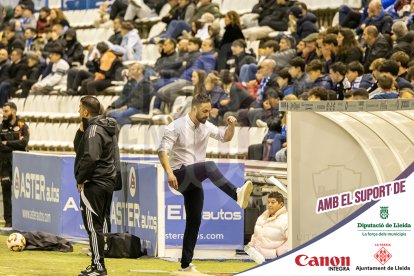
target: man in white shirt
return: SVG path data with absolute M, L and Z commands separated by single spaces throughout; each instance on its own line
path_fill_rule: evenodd
M 233 138 L 236 120 L 232 115 L 227 118 L 227 129 L 221 130 L 211 123 L 207 121 L 211 110 L 211 101 L 208 95 L 200 94 L 193 98 L 191 112 L 173 122 L 166 127 L 165 132 L 158 150 L 158 155 L 161 163 L 168 176 L 168 182 L 170 186 L 183 194 L 186 214 L 186 224 L 183 241 L 183 245 L 180 271 L 184 271 L 197 272 L 195 266 L 191 263 L 201 222 L 204 197 L 202 183 L 205 179 L 209 179 L 220 189 L 230 197 L 236 201 L 241 208 L 247 208 L 249 198 L 253 188 L 252 182 L 248 181 L 240 188 L 238 188 L 225 178 L 212 161 L 205 161 L 207 144 L 209 137 L 211 137 L 222 142 L 228 142 Z M 170 153 L 170 160 L 167 154 Z

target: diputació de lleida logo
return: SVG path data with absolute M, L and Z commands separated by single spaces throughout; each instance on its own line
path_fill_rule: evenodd
M 380 217 L 383 219 L 387 219 L 389 217 L 388 206 L 380 206 Z

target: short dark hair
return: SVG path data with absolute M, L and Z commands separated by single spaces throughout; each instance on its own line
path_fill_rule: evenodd
M 272 87 L 266 87 L 265 90 L 265 92 L 267 96 L 267 98 L 282 99 L 283 97 L 283 95 L 280 89 Z
M 280 49 L 278 42 L 274 40 L 269 40 L 264 43 L 263 48 L 273 48 L 274 53 L 275 52 L 279 51 L 279 47 Z
M 318 71 L 322 72 L 323 71 L 323 67 L 322 63 L 318 60 L 313 60 L 307 65 L 306 70 L 308 72 L 314 71 Z
M 205 103 L 211 103 L 211 99 L 210 99 L 209 95 L 208 95 L 204 93 L 201 93 L 195 96 L 194 97 L 192 101 L 192 106 L 198 106 Z
M 194 37 L 189 39 L 189 43 L 197 44 L 200 49 L 202 42 L 202 40 L 201 39 L 197 37 Z
M 85 107 L 91 115 L 93 117 L 97 116 L 102 114 L 101 105 L 99 101 L 96 97 L 89 95 L 88 95 L 81 98 L 80 101 L 83 107 Z
M 403 68 L 407 68 L 408 66 L 409 61 L 410 63 L 410 58 L 406 53 L 402 51 L 398 51 L 391 55 L 390 59 L 395 61 L 399 63 Z
M 247 46 L 247 44 L 245 40 L 243 39 L 236 39 L 238 40 L 234 40 L 231 45 L 232 46 L 238 46 L 245 49 Z
M 288 68 L 282 68 L 280 71 L 279 69 L 278 76 L 279 77 L 283 79 L 288 79 L 288 83 L 291 83 L 292 79 L 292 78 L 288 71 Z
M 305 70 L 305 68 L 306 64 L 303 58 L 299 57 L 296 57 L 289 61 L 290 66 L 296 67 L 300 67 L 303 73 Z
M 350 62 L 347 67 L 347 71 L 357 72 L 358 74 L 358 76 L 360 76 L 364 74 L 364 69 L 363 65 L 360 62 L 356 61 L 352 61 L 354 62 Z
M 224 69 L 220 71 L 220 78 L 222 83 L 227 85 L 228 84 L 232 83 L 234 80 L 234 76 L 232 72 L 229 71 L 231 70 L 225 69 Z
M 369 94 L 367 90 L 362 88 L 358 88 L 360 89 L 357 89 L 353 91 L 352 92 L 352 97 L 358 97 L 362 99 L 367 100 L 369 99 Z
M 409 67 L 407 71 L 407 80 L 409 81 L 414 80 L 414 66 L 410 67 Z
M 384 73 L 389 73 L 394 76 L 398 76 L 399 72 L 399 67 L 400 67 L 397 61 L 391 60 L 385 60 L 382 64 L 379 69 L 379 72 Z
M 393 78 L 387 74 L 383 73 L 378 77 L 378 86 L 382 89 L 386 89 L 388 90 L 392 88 L 393 84 Z
M 344 63 L 340 62 L 335 62 L 335 63 L 331 65 L 330 69 L 334 72 L 337 72 L 343 76 L 345 76 L 347 71 L 347 67 Z
M 268 199 L 271 198 L 277 199 L 276 200 L 277 202 L 285 204 L 284 203 L 284 198 L 282 194 L 276 191 L 277 192 L 272 192 L 268 195 Z
M 3 107 L 7 107 L 8 106 L 9 108 L 17 111 L 17 107 L 15 103 L 11 102 L 8 102 L 4 103 Z
M 134 25 L 133 25 L 132 21 L 125 21 L 121 23 L 121 28 L 126 30 L 129 31 L 133 30 L 134 29 Z
M 308 91 L 308 99 L 311 95 L 312 96 L 318 97 L 321 101 L 325 101 L 328 100 L 328 92 L 326 88 L 320 87 L 315 87 Z
M 96 47 L 100 54 L 104 54 L 109 48 L 108 44 L 105 42 L 102 41 L 98 43 Z
M 280 118 L 278 117 L 271 117 L 268 121 L 267 119 L 267 124 L 269 131 L 272 131 L 280 133 L 282 132 L 282 122 Z

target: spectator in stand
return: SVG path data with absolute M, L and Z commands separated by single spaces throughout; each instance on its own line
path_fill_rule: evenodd
M 353 91 L 351 91 L 347 94 L 348 98 L 345 100 L 369 100 L 369 94 L 366 89 L 364 89 L 360 88 L 362 89 L 357 89 Z
M 357 30 L 357 34 L 359 35 L 369 26 L 375 26 L 379 33 L 386 34 L 390 34 L 393 21 L 392 17 L 384 10 L 382 4 L 380 0 L 372 0 L 368 6 L 368 16 L 365 21 L 361 24 Z
M 258 69 L 261 65 L 264 60 L 269 59 L 273 59 L 276 63 L 277 65 L 276 58 L 276 54 L 279 50 L 279 45 L 277 41 L 273 40 L 268 40 L 262 45 L 263 49 L 263 54 L 260 58 L 257 64 L 255 63 L 246 64 L 242 66 L 240 70 L 239 81 L 243 83 L 246 83 L 255 80 Z
M 343 100 L 344 98 L 344 94 L 351 89 L 351 85 L 349 81 L 346 77 L 347 70 L 347 66 L 341 62 L 336 62 L 330 67 L 329 72 L 330 77 L 334 84 L 333 89 L 336 93 L 336 99 L 339 100 Z
M 372 84 L 367 90 L 370 94 L 373 93 L 375 94 L 375 91 L 378 89 L 377 80 L 380 74 L 380 69 L 382 65 L 385 60 L 384 58 L 381 58 L 374 60 L 371 64 L 369 69 L 372 71 L 372 76 L 373 80 Z
M 302 56 L 304 59 L 306 64 L 308 64 L 315 59 L 318 59 L 317 51 L 316 50 L 317 42 L 316 42 L 318 38 L 318 33 L 312 33 L 302 40 L 305 44 L 305 46 L 302 52 Z
M 412 66 L 408 68 L 407 71 L 407 79 L 413 86 L 414 84 L 414 66 Z
M 122 41 L 122 32 L 121 34 L 122 19 L 118 17 L 113 20 L 113 28 L 114 34 L 109 37 L 108 41 L 115 45 L 121 45 Z
M 324 74 L 322 73 L 323 67 L 322 63 L 318 60 L 314 60 L 308 64 L 306 68 L 306 71 L 308 75 L 309 79 L 309 80 L 312 84 L 312 87 L 322 87 L 328 90 L 332 90 L 333 88 L 333 84 L 331 79 L 328 74 Z
M 66 32 L 66 29 L 70 27 L 70 25 L 68 21 L 64 15 L 61 9 L 57 8 L 54 8 L 50 10 L 50 14 L 48 19 L 48 23 L 50 27 L 51 27 L 57 24 L 60 24 L 64 29 Z
M 191 79 L 193 70 L 203 70 L 207 73 L 211 72 L 215 67 L 215 59 L 213 51 L 214 47 L 213 43 L 211 39 L 207 39 L 202 42 L 201 49 L 202 54 L 197 58 L 191 66 L 186 68 L 179 78 L 168 84 L 162 87 L 158 90 L 157 95 L 160 100 L 168 104 L 172 104 L 177 96 L 178 96 L 183 87 L 191 85 Z
M 225 93 L 221 84 L 221 81 L 219 76 L 217 72 L 215 71 L 211 71 L 207 76 L 205 80 L 205 85 L 206 93 L 210 96 L 212 108 L 210 112 L 210 117 L 209 121 L 215 125 L 219 125 L 219 114 L 220 102 L 223 100 L 228 98 L 228 94 Z
M 323 87 L 315 87 L 308 91 L 308 101 L 324 101 L 328 100 L 328 90 Z
M 18 3 L 19 5 L 23 5 L 27 6 L 32 10 L 34 11 L 35 10 L 35 6 L 33 1 L 31 0 L 19 0 Z
M 397 89 L 400 90 L 405 88 L 412 89 L 413 89 L 413 85 L 405 79 L 401 77 L 399 77 L 400 67 L 399 63 L 395 60 L 389 59 L 390 60 L 385 60 L 381 65 L 379 69 L 380 74 L 381 73 L 388 73 L 393 79 L 397 84 Z
M 217 46 L 219 50 L 216 67 L 218 71 L 226 68 L 226 61 L 232 56 L 231 47 L 232 43 L 237 40 L 240 39 L 244 40 L 245 38 L 242 32 L 240 22 L 240 17 L 238 13 L 234 11 L 230 11 L 226 13 L 224 19 L 225 27 L 225 31 L 222 38 L 220 42 Z
M 64 51 L 64 59 L 68 62 L 71 67 L 78 65 L 83 65 L 84 57 L 83 50 L 83 46 L 77 41 L 76 30 L 71 28 L 70 28 L 66 31 L 65 36 L 65 42 L 66 40 Z
M 381 33 L 380 34 L 375 26 L 367 26 L 364 30 L 363 34 L 363 38 L 365 41 L 367 46 L 365 52 L 364 62 L 364 66 L 365 72 L 369 72 L 369 67 L 374 60 L 378 58 L 386 58 L 391 50 L 391 46 Z
M 350 83 L 352 85 L 351 86 L 350 90 L 353 91 L 360 88 L 367 89 L 372 86 L 374 81 L 372 75 L 370 74 L 364 74 L 364 69 L 362 64 L 358 62 L 355 61 L 348 64 L 347 69 L 346 77 Z
M 8 53 L 10 53 L 15 49 L 19 49 L 24 50 L 25 46 L 25 45 L 24 41 L 17 36 L 14 27 L 12 23 L 12 25 L 8 24 L 10 25 L 6 25 L 3 30 L 3 33 L 6 39 L 7 43 L 6 50 L 7 48 Z
M 304 60 L 300 57 L 295 57 L 290 61 L 290 65 L 288 71 L 291 76 L 293 80 L 293 93 L 297 96 L 301 95 L 303 93 L 308 90 L 308 77 L 306 73 L 305 72 L 305 67 L 306 65 Z
M 224 90 L 228 97 L 221 100 L 220 102 L 218 116 L 222 117 L 222 121 L 225 122 L 229 116 L 237 116 L 237 112 L 242 109 L 247 109 L 254 102 L 254 98 L 244 89 L 240 86 L 234 83 L 234 75 L 228 70 L 222 70 L 220 73 L 220 77 Z
M 42 34 L 44 33 L 46 28 L 48 25 L 48 18 L 50 15 L 50 9 L 47 7 L 42 7 L 40 10 L 38 19 L 36 25 L 36 30 L 37 34 Z
M 196 7 L 194 3 L 191 2 L 193 1 L 187 0 L 178 0 L 177 2 L 177 6 L 173 7 L 167 15 L 163 17 L 161 21 L 167 24 L 167 25 L 174 21 L 175 20 L 182 20 L 188 23 L 189 23 L 191 19 L 194 15 Z M 172 1 L 170 1 L 170 6 Z
M 115 45 L 109 42 L 109 46 L 112 51 L 118 52 L 123 54 L 122 61 L 140 61 L 142 58 L 142 43 L 139 35 L 137 31 L 134 27 L 132 22 L 124 21 L 121 25 L 121 33 L 123 38 L 121 44 L 122 45 Z
M 406 52 L 405 53 L 410 57 L 413 51 L 413 47 L 411 46 L 411 42 L 412 42 L 414 38 L 414 34 L 412 31 L 410 34 L 404 21 L 398 21 L 393 24 L 392 29 L 392 38 L 395 43 L 393 47 L 392 52 L 393 53 L 400 51 Z
M 155 14 L 146 4 L 143 0 L 129 0 L 128 6 L 126 11 L 125 13 L 124 20 L 127 21 L 132 21 L 136 19 L 136 18 L 141 19 L 149 18 L 150 17 L 155 16 Z
M 45 36 L 46 40 L 43 48 L 41 51 L 41 55 L 44 60 L 45 60 L 49 57 L 50 51 L 50 49 L 56 46 L 57 45 L 54 39 L 57 39 L 57 36 L 54 32 L 53 34 L 52 28 L 48 27 L 46 27 L 45 30 Z
M 36 94 L 49 94 L 57 85 L 62 86 L 66 85 L 66 75 L 69 68 L 69 64 L 63 59 L 63 49 L 58 46 L 54 46 L 50 51 L 50 55 L 49 56 L 52 67 L 51 72 L 33 85 L 31 89 L 31 93 Z
M 300 41 L 309 35 L 313 33 L 318 33 L 318 28 L 316 25 L 317 18 L 313 13 L 304 14 L 301 7 L 297 5 L 290 8 L 289 15 L 289 19 L 291 26 L 295 26 L 291 30 L 296 41 Z
M 26 53 L 28 68 L 28 74 L 24 76 L 23 77 L 23 81 L 21 85 L 22 91 L 21 95 L 18 96 L 20 96 L 26 98 L 29 94 L 31 88 L 33 84 L 35 84 L 38 80 L 45 66 L 45 65 L 40 63 L 40 57 L 34 52 L 29 52 L 27 53 Z
M 37 52 L 35 53 L 40 53 L 43 49 L 44 48 L 44 44 L 43 39 L 38 37 L 34 28 L 28 28 L 24 30 L 25 44 L 24 52 L 26 53 L 30 51 Z
M 379 75 L 378 81 L 379 93 L 370 98 L 373 99 L 394 99 L 398 98 L 399 95 L 397 91 L 394 83 L 394 79 L 389 74 L 383 73 Z
M 289 61 L 293 59 L 296 55 L 296 51 L 292 47 L 294 43 L 293 44 L 293 39 L 287 36 L 282 36 L 280 39 L 279 46 L 279 50 L 270 58 L 272 58 L 276 61 L 278 68 L 284 68 L 289 66 Z
M 79 94 L 84 95 L 96 95 L 100 92 L 111 86 L 112 81 L 116 80 L 118 73 L 118 69 L 122 68 L 122 64 L 120 60 L 113 51 L 103 45 L 104 43 L 99 47 L 101 53 L 102 53 L 99 64 L 99 69 L 90 77 L 82 81 L 80 90 Z
M 58 23 L 52 26 L 52 40 L 53 40 L 55 45 L 60 45 L 58 46 L 64 49 L 66 46 L 65 31 L 65 27 L 59 23 Z
M 294 94 L 294 87 L 292 83 L 292 78 L 290 74 L 289 75 L 289 70 L 288 68 L 284 68 L 280 70 L 279 71 L 277 75 L 277 80 L 278 86 L 283 94 L 283 96 L 288 96 L 286 95 Z
M 256 63 L 256 58 L 250 53 L 246 53 L 247 44 L 246 44 L 245 40 L 241 39 L 239 39 L 232 42 L 231 49 L 233 56 L 228 60 L 227 61 L 227 66 L 230 70 L 230 71 L 235 73 L 235 75 L 237 79 L 240 74 L 240 70 L 243 65 Z
M 268 9 L 264 9 L 260 12 L 258 20 L 258 27 L 253 27 L 243 30 L 244 36 L 249 40 L 258 40 L 265 37 L 270 33 L 274 31 L 288 31 L 289 11 L 292 6 L 293 2 L 288 0 L 276 0 Z
M 398 77 L 401 78 L 402 78 L 408 81 L 407 75 L 408 63 L 410 62 L 410 58 L 406 53 L 402 51 L 398 51 L 398 52 L 393 53 L 389 59 L 392 60 L 396 61 L 399 65 L 399 70 Z
M 16 91 L 19 87 L 23 80 L 23 76 L 27 75 L 28 71 L 27 64 L 25 60 L 23 60 L 23 51 L 20 49 L 14 49 L 11 54 L 11 64 L 8 70 L 8 78 L 0 83 L 0 108 L 7 102 L 10 97 L 14 97 Z
M 20 20 L 16 20 L 14 21 L 15 25 L 15 30 L 19 32 L 23 32 L 24 30 L 28 28 L 32 28 L 35 29 L 36 27 L 36 21 L 37 23 L 35 16 L 33 15 L 33 11 L 30 7 L 23 5 L 21 5 L 22 13 L 22 18 L 21 16 Z
M 337 36 L 338 49 L 337 53 L 335 57 L 335 61 L 338 61 L 347 64 L 354 61 L 361 62 L 363 58 L 362 50 L 359 45 L 355 38 L 355 35 L 353 31 L 347 28 L 341 28 Z
M 152 89 L 151 87 L 151 83 L 144 75 L 145 67 L 141 64 L 136 63 L 130 66 L 128 76 L 128 82 L 124 86 L 122 93 L 118 99 L 111 104 L 109 113 L 107 114 L 111 117 L 115 118 L 119 125 L 130 124 L 131 122 L 130 116 L 136 114 L 149 113 L 150 97 Z
M 1 49 L 0 47 L 0 86 L 2 82 L 7 79 L 9 75 L 9 71 L 10 63 L 8 53 L 6 49 Z

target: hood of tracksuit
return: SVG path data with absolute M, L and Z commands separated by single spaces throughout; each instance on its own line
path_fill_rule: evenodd
M 111 137 L 115 135 L 117 131 L 117 123 L 115 119 L 109 117 L 101 116 L 102 115 L 91 118 L 82 118 L 83 125 L 85 130 L 90 126 L 95 125 L 97 125 L 103 128 L 108 134 Z

